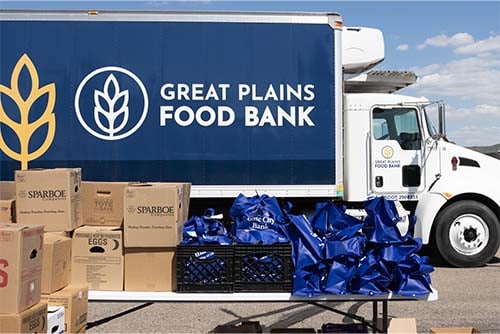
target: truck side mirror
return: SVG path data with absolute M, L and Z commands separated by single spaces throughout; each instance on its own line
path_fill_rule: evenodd
M 446 129 L 445 110 L 445 104 L 440 103 L 438 106 L 438 110 L 439 128 L 439 134 L 443 136 L 446 136 Z

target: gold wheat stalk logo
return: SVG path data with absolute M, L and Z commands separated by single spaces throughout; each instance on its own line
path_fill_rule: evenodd
M 51 83 L 39 88 L 39 80 L 37 71 L 33 63 L 26 53 L 18 61 L 13 70 L 11 77 L 11 86 L 10 88 L 0 84 L 0 122 L 12 129 L 19 139 L 20 147 L 20 152 L 13 151 L 6 143 L 0 130 L 0 149 L 8 156 L 13 159 L 21 162 L 21 169 L 24 170 L 28 168 L 28 162 L 36 159 L 45 153 L 50 146 L 54 138 L 56 125 L 54 110 L 56 95 L 55 84 Z M 16 122 L 9 117 L 3 107 L 1 100 L 1 94 L 5 94 L 13 100 L 19 109 L 20 119 L 20 123 Z M 29 141 L 34 132 L 44 124 L 47 124 L 48 128 L 46 137 L 42 145 L 32 152 L 29 152 Z M 47 104 L 44 111 L 40 117 L 29 124 L 29 116 L 31 109 L 35 102 L 47 93 Z M 19 90 L 19 77 L 24 67 L 27 70 L 31 81 L 31 91 L 25 100 Z

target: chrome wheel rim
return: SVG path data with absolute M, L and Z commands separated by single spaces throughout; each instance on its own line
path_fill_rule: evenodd
M 483 219 L 477 215 L 473 214 L 465 214 L 456 218 L 452 223 L 449 232 L 449 239 L 454 250 L 463 255 L 471 256 L 480 253 L 486 246 L 489 239 L 489 230 L 487 225 Z

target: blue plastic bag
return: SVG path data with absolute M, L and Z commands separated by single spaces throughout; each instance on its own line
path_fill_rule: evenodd
M 310 297 L 322 295 L 323 291 L 322 287 L 327 268 L 325 264 L 320 262 L 314 265 L 300 269 L 295 269 L 293 277 L 292 294 L 295 296 L 299 296 Z
M 350 238 L 342 240 L 328 239 L 325 240 L 325 258 L 335 260 L 342 257 L 360 258 L 364 255 L 366 238 L 361 235 L 356 235 Z
M 292 258 L 294 266 L 294 274 L 292 292 L 293 295 L 302 296 L 316 296 L 321 294 L 327 272 L 327 266 L 323 261 L 324 243 L 312 230 L 311 225 L 306 217 L 302 215 L 292 215 L 287 213 L 286 215 L 288 222 L 285 226 L 285 232 L 292 245 Z
M 406 296 L 421 296 L 432 292 L 430 276 L 429 274 L 434 271 L 433 267 L 427 263 L 428 259 L 427 257 L 421 257 L 415 254 L 398 263 L 398 266 L 395 268 L 393 278 L 394 276 L 392 289 L 395 294 Z
M 230 245 L 231 241 L 229 237 L 226 229 L 222 223 L 213 217 L 216 210 L 209 208 L 202 217 L 193 216 L 183 225 L 183 239 L 180 245 L 200 245 L 211 244 Z
M 405 260 L 412 255 L 417 253 L 421 248 L 422 244 L 422 240 L 420 238 L 406 237 L 406 240 L 403 242 L 384 245 L 377 245 L 374 251 L 375 256 L 381 260 L 388 262 L 398 263 Z
M 376 258 L 373 253 L 368 253 L 361 261 L 351 281 L 350 288 L 351 292 L 367 295 L 375 295 L 388 293 L 390 290 L 390 286 L 392 281 L 392 277 L 384 262 Z
M 327 279 L 323 288 L 323 291 L 328 293 L 335 294 L 347 294 L 351 293 L 350 288 L 350 283 L 353 277 L 357 271 L 358 259 L 347 257 L 339 258 L 330 264 L 328 272 Z
M 363 228 L 363 232 L 366 236 L 369 242 L 380 244 L 397 243 L 403 242 L 404 240 L 396 224 L 401 221 L 401 219 L 398 213 L 394 202 L 388 200 L 384 197 L 377 197 L 367 201 L 364 203 L 367 214 Z
M 258 195 L 248 198 L 241 193 L 235 200 L 230 210 L 230 215 L 234 221 L 232 232 L 235 237 L 237 243 L 250 244 L 261 244 L 268 245 L 278 243 L 287 243 L 288 240 L 284 231 L 285 218 L 276 198 L 265 195 L 260 196 Z
M 364 222 L 357 219 L 356 218 L 346 214 L 344 210 L 337 207 L 331 202 L 316 203 L 316 209 L 311 221 L 312 228 L 318 235 L 336 239 L 337 240 L 341 240 L 353 237 L 363 227 Z

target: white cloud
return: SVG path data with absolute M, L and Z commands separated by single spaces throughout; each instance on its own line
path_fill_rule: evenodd
M 426 45 L 424 44 L 420 44 L 416 46 L 417 50 L 422 50 L 426 48 Z
M 474 57 L 457 60 L 442 65 L 438 64 L 433 64 L 418 68 L 411 69 L 419 76 L 419 81 L 412 87 L 421 94 L 428 95 L 438 94 L 442 96 L 446 96 L 457 97 L 461 99 L 475 101 L 480 104 L 491 105 L 500 105 L 500 86 L 498 83 L 500 76 L 500 60 L 492 56 L 486 58 L 478 57 Z
M 420 78 L 413 87 L 418 93 L 426 95 L 433 95 L 438 94 L 442 96 L 456 97 L 463 100 L 468 100 L 474 102 L 479 106 L 500 106 L 500 85 L 498 81 L 500 77 L 500 35 L 477 41 L 472 44 L 457 47 L 455 54 L 459 57 L 444 64 L 430 64 L 426 66 L 411 68 Z M 469 52 L 469 48 L 478 50 L 479 52 L 473 54 Z
M 431 99 L 443 99 L 454 104 L 447 106 L 448 125 L 450 138 L 461 145 L 490 145 L 500 143 L 500 35 L 494 36 L 481 40 L 474 41 L 473 37 L 465 32 L 448 37 L 444 35 L 438 35 L 426 41 L 421 48 L 429 46 L 449 47 L 454 49 L 454 59 L 444 63 L 436 63 L 410 69 L 419 76 L 417 83 L 407 90 L 413 95 L 424 95 Z
M 450 37 L 444 34 L 440 34 L 426 39 L 422 44 L 417 45 L 417 50 L 422 50 L 429 46 L 440 47 L 449 47 L 447 46 L 458 47 L 464 45 L 468 45 L 474 43 L 474 39 L 473 36 L 467 33 L 457 33 Z
M 448 132 L 448 138 L 458 144 L 465 146 L 480 146 L 496 144 L 500 142 L 500 126 L 492 126 L 488 127 L 480 126 L 462 126 L 464 127 L 457 128 L 453 130 Z
M 453 51 L 458 54 L 465 54 L 463 55 L 472 54 L 486 53 L 495 52 L 500 52 L 500 35 L 496 35 L 498 36 L 493 36 L 487 39 L 476 42 L 471 44 L 459 46 Z
M 500 105 L 479 104 L 473 107 L 461 107 L 447 106 L 447 117 L 451 119 L 469 119 L 472 117 L 484 117 L 488 116 L 495 117 L 500 117 Z M 500 131 L 498 134 L 500 142 Z
M 408 50 L 409 49 L 409 45 L 407 44 L 402 44 L 398 45 L 396 49 L 399 51 L 402 51 L 403 52 Z

